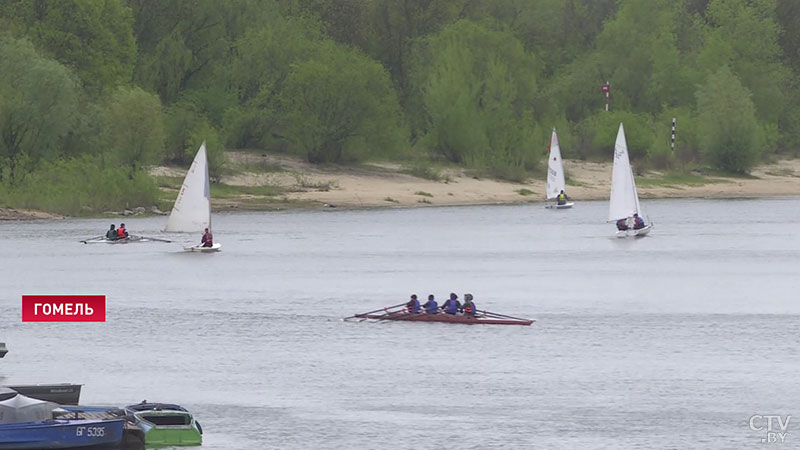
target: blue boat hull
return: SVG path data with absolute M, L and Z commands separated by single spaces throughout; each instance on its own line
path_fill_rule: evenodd
M 43 422 L 28 422 L 22 423 L 0 424 L 0 449 L 4 450 L 45 449 L 63 449 L 117 444 L 122 440 L 124 423 L 124 419 L 112 420 L 57 419 Z

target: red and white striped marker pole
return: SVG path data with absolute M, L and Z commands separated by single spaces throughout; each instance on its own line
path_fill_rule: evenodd
M 601 92 L 605 93 L 605 111 L 609 111 L 609 102 L 610 88 L 610 84 L 608 80 L 601 88 Z

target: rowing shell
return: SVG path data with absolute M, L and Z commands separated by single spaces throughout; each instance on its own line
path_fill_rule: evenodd
M 80 241 L 81 243 L 88 244 L 98 243 L 115 244 L 122 244 L 138 242 L 172 242 L 169 240 L 157 238 L 135 235 L 130 235 L 124 238 L 113 240 L 103 237 L 94 238 Z
M 529 326 L 535 321 L 524 319 L 498 318 L 493 318 L 482 316 L 455 315 L 443 313 L 431 314 L 422 313 L 416 314 L 405 312 L 395 312 L 397 313 L 379 314 L 358 314 L 354 316 L 355 318 L 401 321 L 434 322 L 468 324 L 472 325 L 477 324 L 512 325 L 520 325 Z

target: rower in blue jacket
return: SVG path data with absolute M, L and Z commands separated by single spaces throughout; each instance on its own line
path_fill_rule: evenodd
M 457 298 L 458 298 L 455 293 L 451 293 L 449 299 L 445 303 L 442 308 L 444 312 L 448 314 L 455 315 L 461 309 L 461 305 Z
M 406 305 L 407 309 L 409 313 L 417 314 L 420 313 L 420 304 L 415 293 L 414 295 L 411 295 L 410 300 Z
M 439 308 L 437 303 L 434 298 L 434 297 L 433 293 L 428 296 L 428 300 L 423 306 L 427 314 L 434 314 L 438 313 Z

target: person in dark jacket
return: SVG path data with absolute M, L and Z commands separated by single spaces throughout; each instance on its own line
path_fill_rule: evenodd
M 636 229 L 640 229 L 645 227 L 645 224 L 643 219 L 642 219 L 636 212 L 633 217 L 634 219 L 634 224 L 633 228 Z
M 105 237 L 109 240 L 116 240 L 118 239 L 118 235 L 114 224 L 110 224 L 110 228 L 107 232 Z
M 462 314 L 470 316 L 474 316 L 476 312 L 476 307 L 474 303 L 472 294 L 467 293 L 464 297 L 465 300 L 462 306 Z
M 202 247 L 212 247 L 213 245 L 213 236 L 211 232 L 210 232 L 208 228 L 205 228 L 205 231 L 202 237 L 201 241 Z
M 424 309 L 427 314 L 434 314 L 438 313 L 439 307 L 438 308 L 438 303 L 436 302 L 433 294 L 428 295 L 428 300 L 423 306 Z
M 416 294 L 412 294 L 410 298 L 410 301 L 406 303 L 406 306 L 409 313 L 417 314 L 420 313 L 420 304 L 419 302 Z
M 628 229 L 627 222 L 626 224 L 626 219 L 619 219 L 616 223 L 616 225 L 619 231 L 623 231 Z
M 454 315 L 461 309 L 461 305 L 457 298 L 458 298 L 455 293 L 451 293 L 450 298 L 446 301 L 442 307 L 443 311 L 448 314 Z

